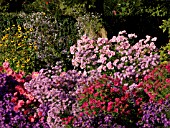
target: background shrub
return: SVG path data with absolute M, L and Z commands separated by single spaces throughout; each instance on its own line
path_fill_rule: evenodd
M 35 13 L 32 13 L 28 15 L 24 13 L 20 14 L 25 20 L 24 24 L 23 22 L 24 27 L 29 28 L 33 28 L 33 30 L 30 34 L 30 38 L 32 42 L 37 42 L 37 50 L 36 55 L 38 59 L 40 62 L 39 64 L 43 67 L 49 67 L 56 64 L 57 61 L 62 61 L 64 65 L 63 65 L 65 69 L 67 68 L 71 68 L 71 62 L 69 50 L 69 47 L 74 44 L 78 36 L 77 31 L 75 24 L 75 19 L 69 16 L 66 16 L 56 17 L 46 14 L 43 12 L 39 12 Z

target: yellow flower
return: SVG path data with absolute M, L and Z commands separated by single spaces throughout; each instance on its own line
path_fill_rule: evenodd
M 24 38 L 28 38 L 28 36 L 24 36 Z
M 18 34 L 18 38 L 21 38 L 22 36 L 22 34 Z
M 34 46 L 34 49 L 37 50 L 37 46 Z
M 0 48 L 3 44 L 0 43 Z
M 11 25 L 14 26 L 16 25 Z
M 33 28 L 30 28 L 30 31 L 33 31 Z
M 1 40 L 4 41 L 6 38 L 4 35 Z
M 18 25 L 18 31 L 22 30 L 21 29 L 20 25 Z
M 163 62 L 161 63 L 163 64 L 167 64 L 169 62 L 165 61 Z
M 24 68 L 26 66 L 23 64 L 22 63 L 21 68 Z
M 6 57 L 5 61 L 9 61 L 8 57 L 7 59 Z
M 30 59 L 29 57 L 26 61 L 27 64 L 30 60 Z
M 18 46 L 21 46 L 21 43 L 18 43 Z
M 7 28 L 6 31 L 10 30 L 10 28 Z
M 14 41 L 15 40 L 11 40 L 12 44 Z

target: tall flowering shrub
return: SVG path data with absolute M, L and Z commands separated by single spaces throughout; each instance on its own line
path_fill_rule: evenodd
M 156 36 L 155 38 L 151 38 L 151 37 L 147 35 L 145 39 L 140 40 L 136 42 L 135 39 L 138 37 L 134 34 L 127 34 L 126 31 L 121 31 L 123 32 L 119 32 L 118 36 L 113 36 L 113 38 L 109 40 L 106 38 L 98 38 L 98 40 L 94 40 L 89 38 L 85 35 L 81 37 L 81 40 L 78 40 L 76 44 L 70 47 L 70 51 L 73 56 L 72 63 L 73 66 L 78 69 L 82 70 L 88 74 L 89 73 L 94 70 L 96 70 L 100 73 L 115 76 L 113 77 L 118 78 L 125 84 L 131 85 L 131 88 L 137 86 L 137 81 L 149 72 L 150 69 L 155 67 L 159 63 L 159 59 L 160 57 L 157 52 L 159 52 L 158 51 L 154 43 L 155 40 L 156 42 Z
M 63 68 L 67 68 L 70 69 L 71 63 L 71 57 L 69 51 L 70 46 L 72 46 L 77 39 L 78 35 L 77 34 L 77 30 L 75 24 L 76 20 L 74 18 L 67 16 L 56 16 L 44 13 L 45 12 L 37 12 L 35 13 L 29 13 L 31 14 L 21 13 L 20 16 L 25 20 L 23 24 L 25 28 L 32 28 L 35 30 L 30 33 L 30 38 L 32 42 L 37 42 L 37 50 L 36 54 L 39 61 L 40 61 L 39 65 L 44 68 L 47 68 L 55 65 L 58 60 L 59 62 L 59 60 L 64 62 Z

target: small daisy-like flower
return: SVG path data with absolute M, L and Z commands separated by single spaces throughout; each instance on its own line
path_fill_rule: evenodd
M 21 31 L 21 28 L 19 24 L 18 27 L 18 31 Z
M 33 30 L 33 28 L 30 28 L 31 33 Z

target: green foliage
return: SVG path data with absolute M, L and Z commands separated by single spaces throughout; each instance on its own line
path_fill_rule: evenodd
M 78 17 L 77 20 L 76 24 L 78 29 L 78 30 L 80 36 L 84 34 L 86 34 L 91 38 L 97 38 L 97 35 L 102 27 L 102 18 L 101 20 L 100 15 L 95 14 L 91 13 L 85 13 L 87 14 Z
M 163 46 L 161 47 L 159 53 L 160 51 L 160 57 L 161 63 L 168 63 L 166 62 L 170 61 L 170 42 L 165 46 Z
M 0 12 L 19 12 L 24 9 L 23 8 L 22 6 L 24 3 L 28 3 L 29 1 L 29 3 L 35 0 L 0 0 Z
M 169 38 L 170 36 L 170 18 L 167 20 L 163 20 L 163 24 L 159 27 L 163 30 L 164 33 L 167 29 L 168 30 Z
M 147 14 L 151 16 L 163 16 L 167 15 L 169 11 L 168 10 L 169 6 L 167 5 L 169 4 L 167 0 L 161 0 L 163 1 L 157 0 L 152 1 L 144 0 L 112 0 L 105 0 L 104 3 L 104 15 L 109 16 L 113 15 L 126 16 L 131 16 Z
M 59 0 L 49 0 L 51 1 L 45 0 L 34 0 L 34 1 L 30 3 L 31 2 L 25 2 L 27 3 L 23 4 L 23 11 L 27 13 L 38 12 L 43 12 L 51 14 L 57 14 L 55 13 L 59 14 L 60 12 L 59 4 Z
M 22 24 L 23 20 L 23 18 L 19 17 L 17 13 L 0 13 L 0 28 L 1 34 L 0 32 L 0 37 L 1 39 L 3 35 L 2 31 L 9 27 L 10 27 L 15 24 L 15 25 L 19 24 L 17 25 Z

